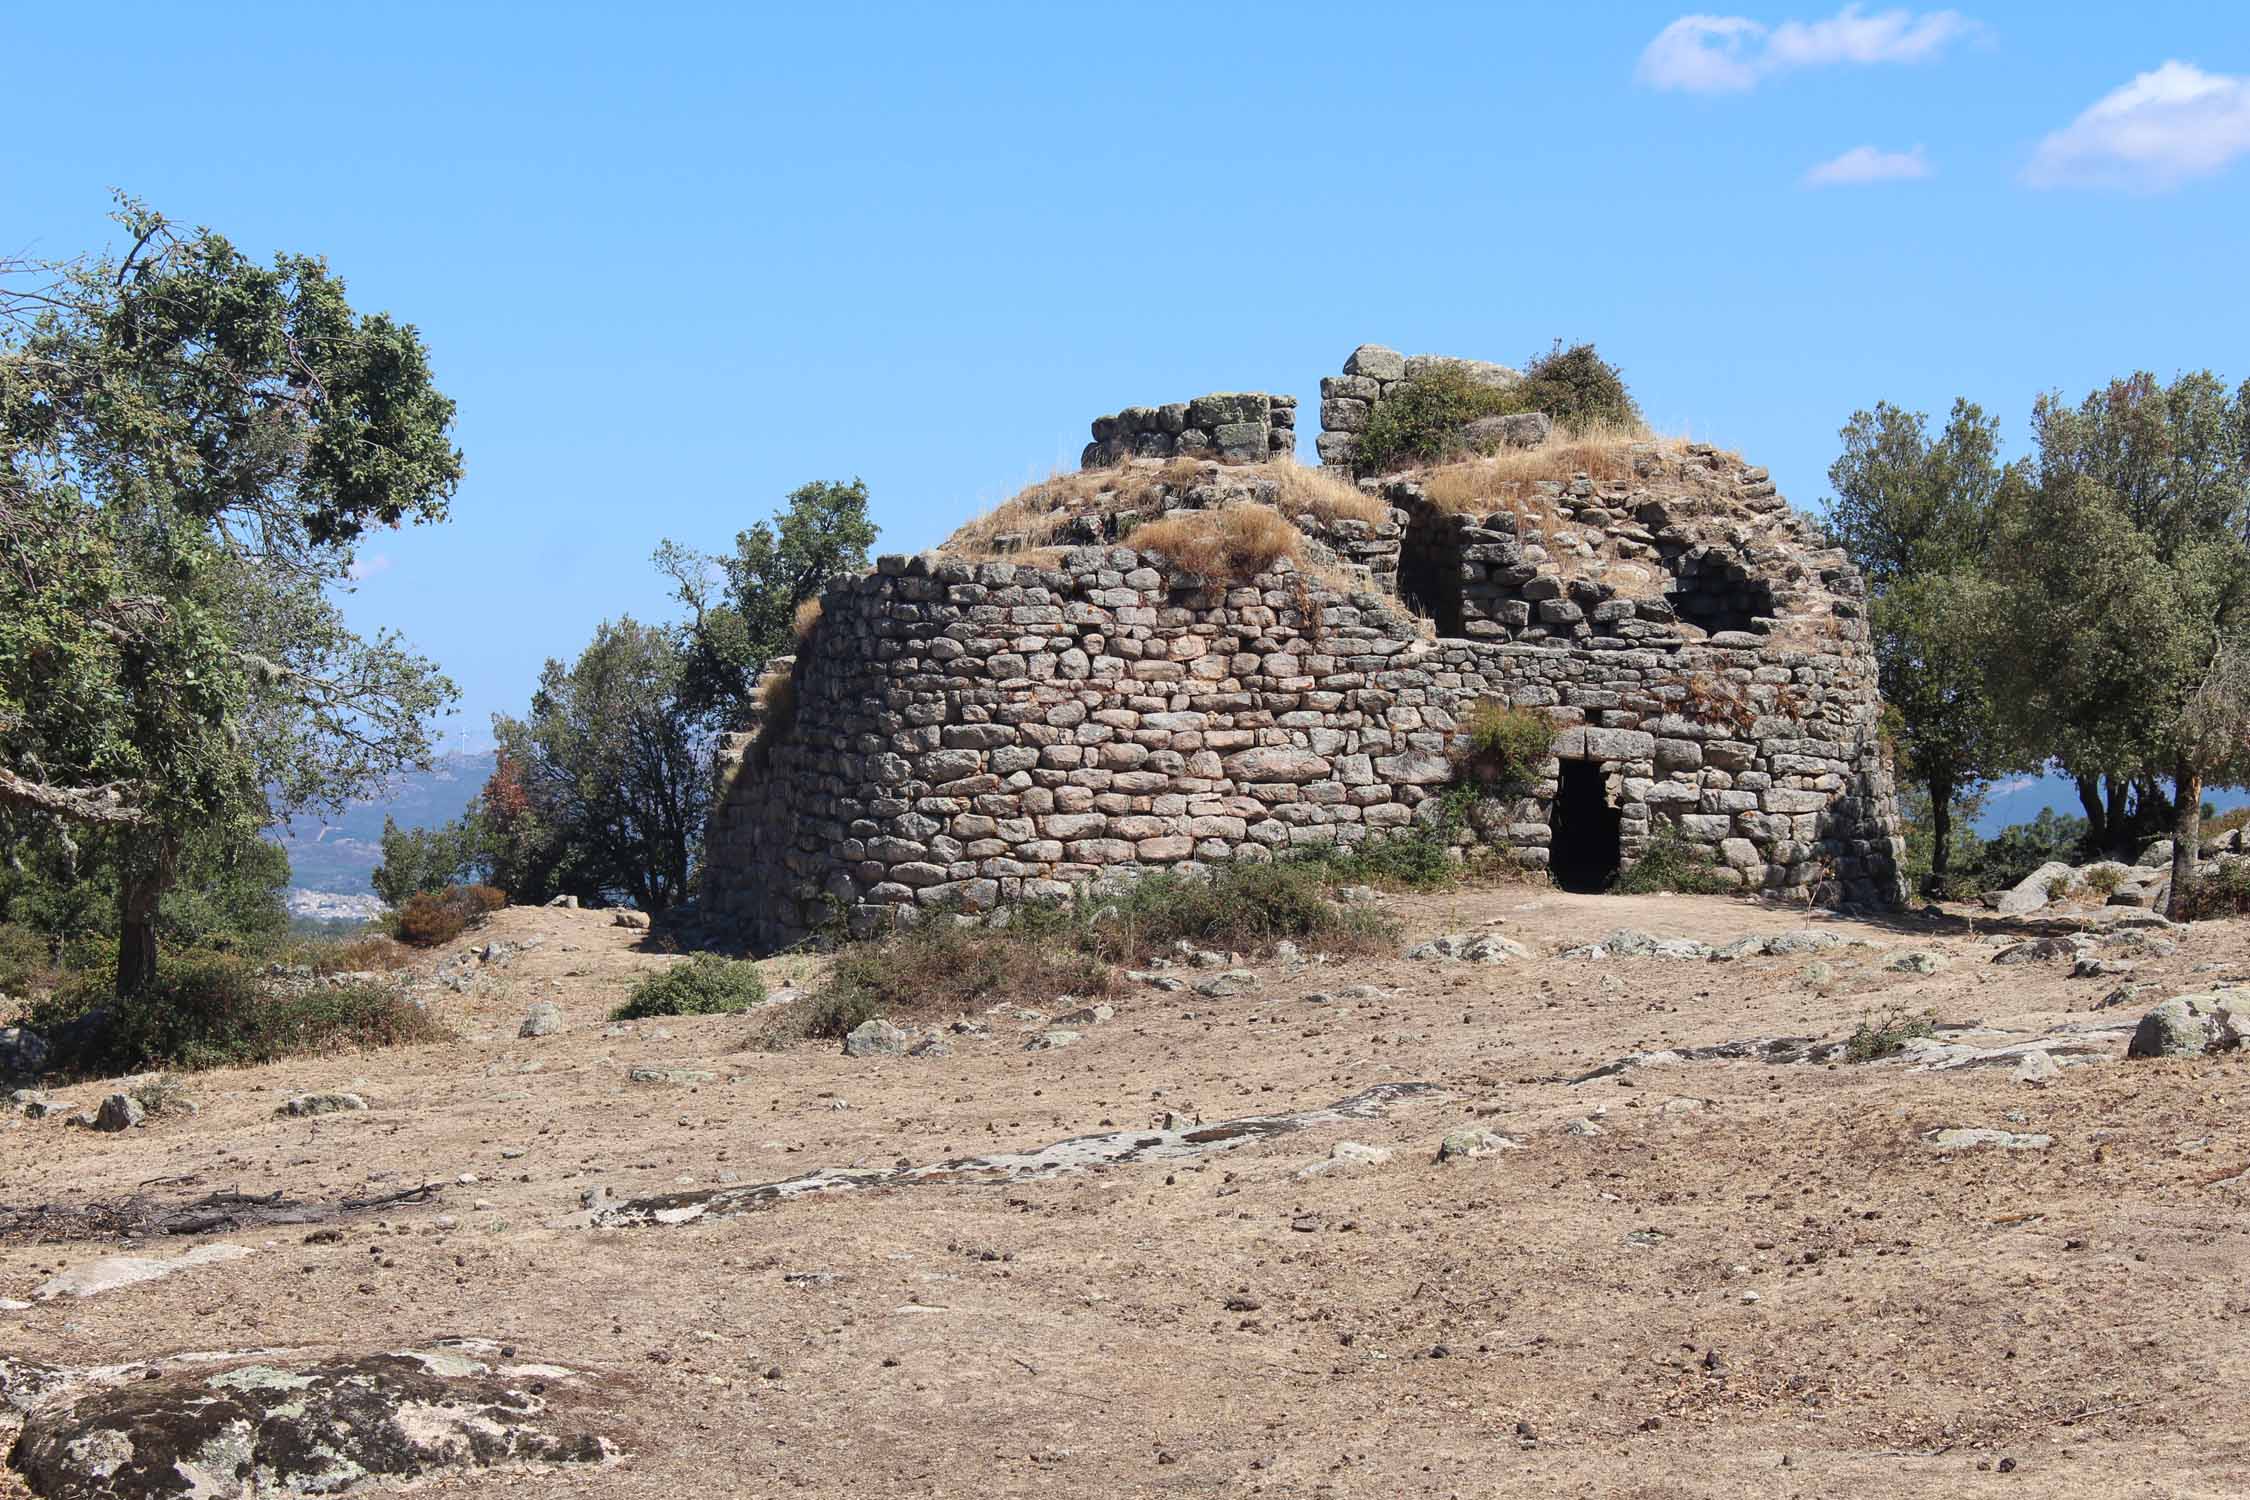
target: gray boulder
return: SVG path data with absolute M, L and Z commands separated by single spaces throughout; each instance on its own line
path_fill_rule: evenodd
M 47 1043 L 39 1034 L 21 1026 L 0 1027 L 0 1077 L 37 1075 L 45 1070 L 49 1054 Z
M 909 1032 L 880 1019 L 874 1019 L 861 1024 L 845 1037 L 843 1050 L 847 1056 L 859 1058 L 903 1055 L 914 1040 Z
M 1354 350 L 1344 363 L 1344 374 L 1369 377 L 1378 381 L 1390 381 L 1403 378 L 1406 374 L 1406 357 L 1398 351 L 1378 344 L 1363 344 Z
M 1519 1142 L 1482 1127 L 1466 1127 L 1449 1132 L 1441 1141 L 1436 1160 L 1443 1162 L 1486 1156 L 1521 1149 Z
M 2016 885 L 2000 895 L 1994 904 L 1996 910 L 2005 915 L 2021 915 L 2039 910 L 2051 902 L 2050 886 L 2059 880 L 2065 890 L 2076 884 L 2077 875 L 2073 867 L 2058 861 L 2051 861 L 2040 866 Z
M 2126 1051 L 2128 1058 L 2186 1057 L 2240 1050 L 2250 1038 L 2250 990 L 2236 989 L 2170 997 L 2143 1014 Z
M 558 1004 L 548 1001 L 540 1001 L 530 1006 L 519 1028 L 518 1036 L 522 1038 L 542 1037 L 558 1033 L 563 1029 L 563 1014 Z
M 103 1099 L 92 1121 L 93 1128 L 104 1132 L 117 1133 L 142 1125 L 146 1118 L 146 1111 L 141 1102 L 129 1093 L 119 1092 L 110 1094 Z

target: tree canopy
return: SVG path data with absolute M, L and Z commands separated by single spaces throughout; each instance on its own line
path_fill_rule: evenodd
M 246 837 L 286 812 L 369 793 L 397 769 L 427 761 L 429 722 L 454 696 L 450 683 L 389 633 L 364 640 L 345 626 L 333 594 L 348 586 L 354 543 L 370 529 L 443 519 L 462 467 L 450 437 L 454 405 L 436 389 L 422 342 L 412 326 L 355 311 L 323 259 L 286 253 L 260 266 L 209 229 L 183 230 L 136 201 L 122 200 L 116 218 L 131 242 L 123 255 L 0 265 L 0 817 L 98 841 L 119 874 L 119 989 L 136 990 L 154 973 L 156 911 L 190 833 Z

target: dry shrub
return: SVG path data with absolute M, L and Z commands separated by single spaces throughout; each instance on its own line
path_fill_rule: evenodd
M 397 910 L 392 920 L 395 936 L 401 942 L 424 948 L 438 947 L 457 938 L 472 925 L 506 905 L 505 894 L 492 886 L 472 885 L 416 894 Z
M 1349 520 L 1379 525 L 1389 519 L 1391 506 L 1322 468 L 1302 467 L 1289 462 L 1272 465 L 1272 476 L 1278 484 L 1277 508 L 1286 515 L 1311 514 L 1324 523 Z
M 768 672 L 757 684 L 756 693 L 759 715 L 754 747 L 762 751 L 770 747 L 793 726 L 797 711 L 798 695 L 793 667 L 782 667 Z
M 807 1035 L 839 1038 L 870 1019 L 891 1016 L 932 1021 L 1010 999 L 1047 1008 L 1065 993 L 1089 1001 L 1112 993 L 1118 981 L 1108 964 L 1077 941 L 1074 913 L 1065 907 L 1029 905 L 1015 910 L 1004 928 L 964 923 L 948 913 L 931 914 L 879 941 L 847 948 L 834 962 L 802 1021 Z
M 1268 506 L 1246 504 L 1215 511 L 1178 512 L 1135 529 L 1127 540 L 1137 549 L 1159 555 L 1184 572 L 1206 579 L 1246 580 L 1269 570 L 1280 558 L 1301 556 L 1304 539 L 1298 528 Z
M 1759 715 L 1735 684 L 1706 674 L 1697 674 L 1689 678 L 1679 712 L 1684 716 L 1707 724 L 1724 725 L 1746 734 L 1753 726 Z
M 807 639 L 822 617 L 823 605 L 820 598 L 814 597 L 802 601 L 793 613 L 792 628 L 795 639 L 801 642 Z
M 310 956 L 310 966 L 316 974 L 390 971 L 408 967 L 413 960 L 410 950 L 394 938 L 380 933 L 371 933 L 315 949 Z

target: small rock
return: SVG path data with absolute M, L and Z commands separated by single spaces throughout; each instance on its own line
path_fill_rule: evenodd
M 563 1029 L 563 1014 L 556 1002 L 542 1001 L 531 1005 L 519 1027 L 518 1036 L 522 1038 L 542 1037 L 558 1033 Z
M 1080 1026 L 1104 1023 L 1114 1018 L 1115 1009 L 1105 1003 L 1078 1008 L 1054 1017 L 1057 1026 Z
M 2127 1058 L 2185 1057 L 2239 1050 L 2250 1035 L 2250 990 L 2222 990 L 2213 992 L 2175 996 L 2158 1004 L 2146 1013 L 2137 1026 L 2127 1050 Z
M 1444 1162 L 1485 1156 L 1522 1149 L 1520 1142 L 1483 1127 L 1464 1127 L 1448 1133 L 1442 1140 L 1437 1153 L 1437 1161 Z
M 2062 1068 L 2045 1049 L 2034 1049 L 2023 1054 L 2022 1060 L 2012 1074 L 2014 1081 L 2040 1087 L 2044 1087 L 2060 1075 Z
M 276 1108 L 275 1114 L 288 1117 L 308 1117 L 339 1113 L 367 1111 L 369 1107 L 363 1096 L 349 1092 L 323 1092 L 295 1096 Z
M 1258 985 L 1258 976 L 1249 970 L 1231 969 L 1196 982 L 1193 987 L 1195 993 L 1212 998 L 1226 998 L 1249 993 Z
M 1081 1034 L 1077 1031 L 1064 1028 L 1053 1028 L 1044 1031 L 1026 1043 L 1023 1050 L 1032 1051 L 1058 1050 L 1074 1044 L 1080 1040 Z
M 1939 972 L 1945 965 L 1946 961 L 1942 955 L 1924 950 L 1913 950 L 1898 955 L 1890 960 L 1885 966 L 1889 971 L 1922 975 L 1930 975 Z
M 546 907 L 576 910 L 580 908 L 580 902 L 578 896 L 565 894 L 556 896 L 545 903 Z
M 654 1066 L 636 1066 L 629 1069 L 627 1076 L 629 1082 L 647 1084 L 678 1085 L 697 1085 L 716 1081 L 716 1074 L 708 1071 L 683 1068 Z
M 122 1132 L 141 1125 L 146 1121 L 146 1110 L 131 1094 L 120 1092 L 108 1095 L 102 1101 L 92 1123 L 94 1129 L 111 1133 Z
M 2052 1145 L 2052 1136 L 2045 1134 L 2023 1134 L 1988 1128 L 1945 1128 L 1927 1132 L 1923 1138 L 1930 1145 L 1946 1151 L 1991 1147 L 2008 1150 L 2043 1150 Z
M 613 926 L 635 930 L 648 930 L 651 921 L 647 914 L 631 909 L 619 909 L 613 913 L 611 921 Z
M 1580 1138 L 1589 1138 L 1601 1136 L 1607 1133 L 1606 1129 L 1590 1118 L 1583 1117 L 1569 1122 L 1561 1129 L 1563 1134 Z

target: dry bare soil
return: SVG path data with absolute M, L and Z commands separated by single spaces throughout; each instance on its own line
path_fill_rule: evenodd
M 761 1044 L 776 1014 L 608 1023 L 633 978 L 673 960 L 599 913 L 510 908 L 461 944 L 542 942 L 430 1001 L 454 1042 L 192 1076 L 199 1113 L 108 1136 L 62 1123 L 108 1090 L 82 1084 L 49 1119 L 0 1121 L 0 1204 L 182 1202 L 222 1189 L 333 1201 L 440 1184 L 434 1203 L 381 1210 L 319 1233 L 287 1226 L 122 1243 L 76 1218 L 0 1238 L 0 1297 L 25 1299 L 52 1274 L 119 1251 L 164 1255 L 219 1242 L 253 1251 L 140 1285 L 0 1313 L 0 1354 L 66 1367 L 255 1346 L 362 1351 L 475 1334 L 593 1374 L 619 1463 L 462 1476 L 441 1485 L 525 1496 L 1889 1496 L 2240 1496 L 2250 1483 L 2250 1060 L 2123 1061 L 2129 1023 L 2161 996 L 2250 977 L 2241 922 L 2176 931 L 2177 953 L 2135 960 L 2141 998 L 2104 1009 L 2118 978 L 2069 978 L 2070 960 L 1998 966 L 1988 920 L 1843 921 L 1714 898 L 1587 898 L 1508 887 L 1384 901 L 1414 940 L 1449 932 L 1504 933 L 1536 956 L 1498 966 L 1422 961 L 1250 962 L 1258 983 L 1231 999 L 1136 987 L 1063 1049 L 1026 1051 L 1043 1018 L 1006 1010 L 938 1057 L 853 1060 L 828 1043 Z M 1087 1135 L 1300 1112 L 1406 1081 L 1437 1086 L 1372 1113 L 1211 1151 L 1016 1179 L 989 1170 L 815 1193 L 679 1224 L 592 1228 L 572 1220 L 591 1189 L 619 1198 L 779 1181 L 816 1169 L 916 1166 Z M 1779 1037 L 1839 1038 L 1889 1004 L 1935 1014 L 1978 1047 L 2063 1035 L 2092 1059 L 2037 1085 L 2003 1063 L 1950 1070 L 1729 1058 L 1646 1062 L 1573 1084 L 1625 1054 Z M 1557 956 L 1622 925 L 1710 940 L 1812 927 L 1874 946 L 1723 962 Z M 1952 1126 L 2051 1136 L 2045 1148 L 1941 1150 L 1924 1137 Z M 292 1094 L 356 1089 L 373 1108 L 310 1120 L 275 1115 Z M 1521 1146 L 1440 1164 L 1440 1139 L 1474 1125 Z M 1392 1152 L 1389 1161 L 1299 1175 L 1346 1139 Z M 533 1001 L 560 1002 L 560 1035 L 517 1037 Z M 630 1082 L 636 1066 L 712 1074 L 703 1083 Z M 811 961 L 769 960 L 769 983 L 814 978 Z M 1910 949 L 1945 957 L 1934 975 L 1890 969 Z

